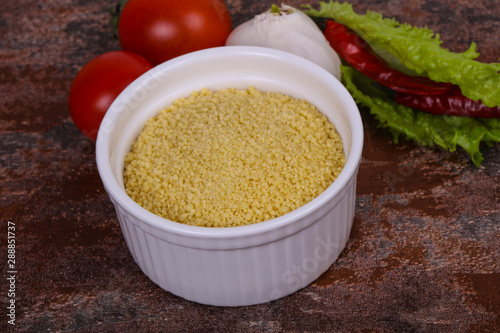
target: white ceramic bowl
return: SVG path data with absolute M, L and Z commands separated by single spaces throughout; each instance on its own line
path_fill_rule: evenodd
M 103 120 L 96 143 L 96 160 L 101 179 L 115 207 L 125 240 L 135 261 L 149 278 L 163 289 L 189 300 L 210 305 L 227 306 L 239 306 L 263 303 L 288 295 L 310 284 L 331 266 L 345 246 L 349 236 L 354 216 L 356 180 L 363 144 L 363 126 L 357 106 L 343 85 L 330 74 L 312 62 L 286 52 L 259 47 L 231 46 L 204 50 L 188 54 L 166 62 L 147 72 L 127 87 L 111 106 Z M 250 85 L 265 91 L 277 91 L 310 101 L 333 122 L 342 138 L 347 159 L 345 167 L 333 184 L 311 202 L 283 216 L 252 225 L 226 228 L 212 228 L 191 226 L 164 219 L 145 210 L 125 194 L 122 176 L 124 158 L 146 121 L 174 100 L 202 88 L 217 89 L 233 87 L 246 88 Z

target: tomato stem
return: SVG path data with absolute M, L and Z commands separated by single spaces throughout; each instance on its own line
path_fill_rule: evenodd
M 117 2 L 117 4 L 113 7 L 108 7 L 108 12 L 110 16 L 109 22 L 112 27 L 113 31 L 113 35 L 117 40 L 118 36 L 118 27 L 119 19 L 121 12 L 123 8 L 126 4 L 128 0 L 121 0 Z

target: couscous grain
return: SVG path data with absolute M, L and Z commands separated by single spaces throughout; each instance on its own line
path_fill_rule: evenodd
M 345 163 L 342 141 L 333 124 L 310 103 L 280 93 L 264 92 L 251 87 L 247 89 L 225 89 L 213 92 L 207 89 L 196 91 L 186 98 L 180 98 L 147 122 L 125 159 L 124 181 L 127 194 L 140 205 L 153 213 L 171 220 L 192 225 L 211 227 L 227 227 L 256 223 L 280 216 L 309 202 L 325 190 L 338 176 Z

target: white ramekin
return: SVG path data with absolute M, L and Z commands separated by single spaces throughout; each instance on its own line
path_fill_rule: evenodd
M 286 52 L 260 47 L 228 46 L 194 52 L 163 63 L 141 76 L 123 91 L 111 106 L 103 120 L 96 143 L 96 160 L 102 182 L 114 205 L 125 240 L 135 261 L 149 278 L 163 289 L 189 300 L 205 304 L 223 306 L 242 306 L 262 303 L 286 296 L 310 284 L 331 266 L 345 246 L 349 236 L 354 216 L 356 180 L 363 144 L 363 126 L 357 106 L 343 85 L 329 73 L 310 61 Z M 281 217 L 252 225 L 227 228 L 209 228 L 186 225 L 162 218 L 145 210 L 126 195 L 122 178 L 124 158 L 146 121 L 174 100 L 201 88 L 217 89 L 233 87 L 246 89 L 249 85 L 261 90 L 277 91 L 310 101 L 334 123 L 343 140 L 347 161 L 343 171 L 331 186 L 311 202 Z

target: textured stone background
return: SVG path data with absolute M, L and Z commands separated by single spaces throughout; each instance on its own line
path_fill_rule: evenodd
M 474 167 L 463 150 L 451 153 L 435 148 L 424 148 L 407 141 L 394 145 L 388 133 L 378 128 L 366 110 L 362 110 L 365 128 L 365 146 L 358 182 L 357 210 L 350 241 L 336 263 L 315 282 L 293 295 L 262 305 L 239 308 L 218 308 L 191 303 L 165 292 L 151 282 L 136 266 L 123 240 L 112 205 L 102 187 L 95 165 L 94 146 L 72 124 L 67 107 L 68 91 L 73 77 L 83 65 L 98 54 L 120 48 L 108 24 L 107 7 L 115 4 L 113 0 L 3 0 L 0 12 L 0 210 L 1 217 L 0 331 L 35 332 L 452 332 L 499 332 L 500 325 L 500 145 L 482 148 L 486 160 L 480 168 Z M 358 12 L 370 9 L 418 26 L 427 26 L 440 33 L 445 46 L 455 51 L 464 51 L 473 40 L 477 42 L 482 61 L 497 61 L 500 56 L 500 8 L 496 0 L 352 0 Z M 16 223 L 17 259 L 17 315 L 15 328 L 7 324 L 7 220 Z M 274 1 L 227 0 L 235 26 L 268 8 Z M 316 1 L 287 1 L 293 6 Z

